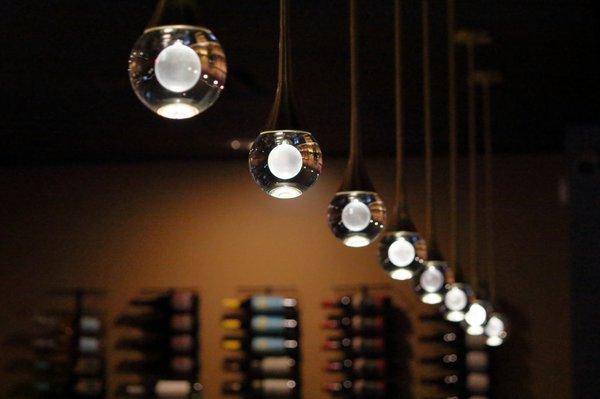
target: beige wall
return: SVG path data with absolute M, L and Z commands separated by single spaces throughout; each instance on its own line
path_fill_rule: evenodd
M 314 189 L 296 201 L 282 201 L 269 198 L 254 186 L 244 161 L 122 165 L 10 170 L 0 171 L 0 238 L 1 295 L 0 322 L 2 335 L 19 327 L 35 303 L 40 307 L 45 289 L 60 286 L 98 286 L 112 289 L 106 303 L 108 320 L 125 309 L 127 300 L 143 287 L 198 286 L 202 294 L 202 377 L 208 399 L 219 398 L 220 370 L 220 299 L 236 294 L 239 285 L 295 285 L 299 291 L 303 329 L 305 399 L 324 398 L 319 386 L 328 379 L 320 370 L 328 356 L 318 348 L 326 335 L 317 328 L 326 313 L 319 308 L 320 299 L 330 296 L 334 283 L 390 282 L 376 264 L 376 246 L 360 249 L 345 249 L 329 233 L 325 217 L 327 204 L 338 186 L 342 163 L 326 162 L 323 176 Z M 557 202 L 557 182 L 565 167 L 557 156 L 514 156 L 497 159 L 497 211 L 495 224 L 499 295 L 513 316 L 515 331 L 513 339 L 497 353 L 501 398 L 570 398 L 570 326 L 568 294 L 566 212 Z M 418 226 L 421 222 L 423 184 L 421 162 L 411 159 L 408 167 L 412 213 Z M 389 203 L 393 192 L 391 162 L 370 162 L 374 182 Z M 413 316 L 428 308 L 416 302 L 407 283 L 393 283 L 394 292 Z M 444 209 L 438 209 L 441 241 L 444 250 L 445 230 Z M 439 207 L 445 206 L 445 181 L 439 176 Z M 110 329 L 109 339 L 114 342 L 115 330 Z M 113 365 L 118 356 L 112 355 L 109 360 Z

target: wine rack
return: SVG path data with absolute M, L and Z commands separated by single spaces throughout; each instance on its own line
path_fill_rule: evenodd
M 420 357 L 419 361 L 422 374 L 420 381 L 422 390 L 426 393 L 425 399 L 442 397 L 455 398 L 487 397 L 489 385 L 489 377 L 487 373 L 489 364 L 489 357 L 485 347 L 485 338 L 466 335 L 460 325 L 445 320 L 440 313 L 419 315 L 420 319 L 428 333 L 419 337 L 419 353 L 428 353 Z
M 121 333 L 116 342 L 116 349 L 126 358 L 118 362 L 116 373 L 120 378 L 116 391 L 116 396 L 122 398 L 160 398 L 183 399 L 200 398 L 203 386 L 198 382 L 200 369 L 199 352 L 199 296 L 197 290 L 188 288 L 172 288 L 168 289 L 153 289 L 143 290 L 140 295 L 130 300 L 128 313 L 119 316 L 115 322 Z
M 323 350 L 340 353 L 334 358 L 330 359 L 324 369 L 328 373 L 336 376 L 338 382 L 326 383 L 322 389 L 335 397 L 360 399 L 393 398 L 400 397 L 410 390 L 410 380 L 407 360 L 410 355 L 408 342 L 406 337 L 409 327 L 408 319 L 401 309 L 394 305 L 391 296 L 375 292 L 380 288 L 357 287 L 337 289 L 337 299 L 323 301 L 322 306 L 330 311 L 322 327 L 327 330 L 331 330 L 333 335 L 323 344 Z
M 245 398 L 285 399 L 290 398 L 297 399 L 301 397 L 300 360 L 300 326 L 297 299 L 286 295 L 273 295 L 274 291 L 287 291 L 296 292 L 292 289 L 277 289 L 269 287 L 262 290 L 254 288 L 239 289 L 241 298 L 232 298 L 223 300 L 223 305 L 226 310 L 221 323 L 225 333 L 221 345 L 228 353 L 223 362 L 223 368 L 226 374 L 235 373 L 237 377 L 223 382 L 221 391 L 224 395 Z
M 91 303 L 95 299 L 104 296 L 105 292 L 100 290 L 79 288 L 54 290 L 47 293 L 47 299 L 53 303 L 62 302 L 60 308 L 54 308 L 39 313 L 32 318 L 31 332 L 17 335 L 9 344 L 15 347 L 21 347 L 27 353 L 9 365 L 9 371 L 24 377 L 9 393 L 8 397 L 61 398 L 84 398 L 97 399 L 104 398 L 106 393 L 106 375 L 104 345 L 104 325 L 103 318 L 96 305 Z

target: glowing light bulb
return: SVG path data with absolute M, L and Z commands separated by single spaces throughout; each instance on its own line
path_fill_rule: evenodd
M 419 281 L 420 279 L 420 284 L 424 290 L 430 293 L 437 292 L 441 290 L 444 284 L 445 280 L 443 273 L 435 267 L 427 267 L 421 275 Z
M 399 268 L 399 269 L 394 270 L 390 273 L 390 277 L 393 279 L 401 281 L 408 280 L 412 278 L 413 274 L 411 271 L 403 268 Z
M 465 322 L 471 326 L 480 326 L 484 324 L 486 320 L 487 316 L 487 312 L 485 308 L 481 304 L 477 303 L 473 303 L 468 310 L 465 315 Z
M 485 326 L 484 332 L 487 337 L 486 344 L 489 346 L 498 346 L 502 344 L 508 335 L 506 318 L 502 314 L 498 313 L 493 313 L 490 317 Z
M 405 239 L 406 238 L 401 237 L 390 245 L 388 249 L 388 257 L 391 263 L 396 266 L 401 267 L 407 266 L 412 263 L 415 259 L 415 249 L 413 245 Z
M 462 311 L 467 307 L 468 301 L 467 293 L 461 289 L 457 287 L 452 287 L 446 294 L 444 299 L 444 303 L 447 308 L 451 311 Z
M 320 175 L 322 164 L 322 156 L 320 148 L 309 132 L 293 130 L 263 131 L 251 145 L 248 159 L 250 172 L 258 186 L 268 194 L 273 197 L 281 199 L 290 199 L 300 196 L 314 184 Z
M 303 163 L 302 156 L 299 150 L 295 147 L 287 143 L 283 143 L 275 147 L 268 155 L 268 166 L 272 174 L 277 177 L 284 180 L 288 180 L 296 176 L 301 171 Z
M 371 213 L 369 207 L 362 202 L 357 200 L 353 200 L 346 205 L 343 209 L 342 214 L 342 222 L 345 227 L 349 230 L 354 232 L 358 232 L 364 230 L 369 224 L 371 220 Z
M 218 98 L 224 86 L 227 74 L 227 67 L 225 55 L 215 36 L 205 28 L 188 25 L 162 25 L 148 28 L 134 45 L 130 55 L 128 71 L 131 85 L 139 100 L 150 109 L 161 116 L 171 119 L 187 119 L 199 114 L 211 106 Z
M 195 51 L 178 40 L 173 44 L 163 49 L 159 54 L 155 62 L 155 70 L 156 78 L 163 87 L 173 92 L 179 93 L 184 92 L 194 87 L 200 78 L 201 68 L 200 58 Z

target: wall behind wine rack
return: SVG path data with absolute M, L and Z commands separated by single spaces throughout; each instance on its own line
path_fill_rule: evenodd
M 201 317 L 202 380 L 208 399 L 220 398 L 222 351 L 220 347 L 221 298 L 234 296 L 239 285 L 296 285 L 303 326 L 303 387 L 305 399 L 325 398 L 319 387 L 329 378 L 320 371 L 328 355 L 319 350 L 326 334 L 318 328 L 325 314 L 319 305 L 321 299 L 331 297 L 333 284 L 379 283 L 390 282 L 376 264 L 376 247 L 348 249 L 337 243 L 328 230 L 325 216 L 327 205 L 338 185 L 344 162 L 325 162 L 325 173 L 315 188 L 296 201 L 281 201 L 268 198 L 253 184 L 243 161 L 12 169 L 0 170 L 0 264 L 2 275 L 0 282 L 0 338 L 26 322 L 26 316 L 43 306 L 45 289 L 64 286 L 109 287 L 107 321 L 125 309 L 127 301 L 143 287 L 198 286 L 202 298 Z M 496 264 L 498 268 L 498 296 L 505 300 L 506 309 L 514 322 L 515 335 L 497 354 L 496 389 L 500 397 L 539 398 L 570 398 L 570 324 L 566 212 L 557 201 L 557 183 L 566 168 L 560 156 L 523 156 L 497 157 Z M 407 166 L 412 212 L 418 227 L 421 223 L 423 184 L 421 160 L 411 158 Z M 392 161 L 373 161 L 368 164 L 376 185 L 391 208 L 393 188 Z M 418 303 L 406 283 L 391 283 L 399 301 L 412 310 L 414 335 L 420 331 L 417 315 L 428 308 Z M 442 221 L 445 215 L 447 183 L 443 176 L 437 176 L 438 213 Z M 118 359 L 115 350 L 109 350 L 109 372 Z M 447 227 L 440 223 L 442 250 Z M 446 170 L 446 161 L 440 159 L 436 170 Z M 113 345 L 116 334 L 108 329 L 108 341 Z

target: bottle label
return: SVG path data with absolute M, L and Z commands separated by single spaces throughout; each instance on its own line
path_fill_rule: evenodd
M 258 337 L 252 339 L 251 346 L 253 351 L 260 354 L 285 354 L 286 350 L 286 341 L 284 338 L 264 337 Z
M 251 307 L 253 311 L 258 312 L 282 312 L 284 309 L 284 305 L 285 299 L 281 297 L 273 296 L 258 295 L 251 298 Z
M 155 394 L 159 397 L 184 397 L 191 393 L 191 385 L 189 381 L 177 380 L 160 380 L 156 383 L 155 390 Z
M 263 333 L 278 334 L 283 332 L 285 328 L 286 322 L 283 317 L 271 316 L 254 316 L 251 321 L 251 327 L 253 331 Z
M 261 370 L 265 375 L 272 376 L 279 376 L 288 375 L 295 364 L 295 360 L 289 357 L 265 357 L 262 361 L 260 366 Z
M 262 389 L 264 394 L 271 396 L 281 396 L 286 397 L 292 393 L 293 393 L 296 386 L 296 382 L 292 380 L 282 379 L 263 379 L 262 382 Z

